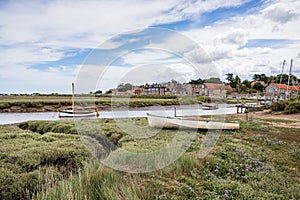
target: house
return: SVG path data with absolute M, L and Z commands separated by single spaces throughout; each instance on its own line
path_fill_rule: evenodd
M 202 95 L 207 96 L 213 97 L 224 98 L 226 97 L 227 88 L 225 84 L 211 83 L 204 83 L 203 86 Z
M 155 83 L 151 84 L 146 83 L 146 84 L 142 86 L 138 86 L 140 87 L 134 89 L 134 93 L 137 95 L 165 95 L 166 93 L 166 87 L 164 85 Z
M 266 96 L 270 99 L 278 99 L 280 100 L 285 99 L 287 90 L 289 91 L 288 94 L 288 98 L 294 96 L 298 95 L 300 92 L 300 86 L 287 86 L 286 84 L 282 84 L 272 83 L 270 85 L 266 87 Z

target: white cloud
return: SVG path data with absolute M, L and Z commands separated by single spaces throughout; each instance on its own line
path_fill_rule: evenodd
M 37 88 L 41 91 L 49 91 L 56 90 L 69 92 L 69 83 L 74 80 L 79 68 L 74 66 L 53 66 L 43 71 L 31 68 L 30 65 L 40 63 L 59 60 L 67 56 L 71 56 L 68 51 L 74 49 L 96 48 L 101 44 L 100 49 L 111 49 L 120 47 L 121 42 L 105 41 L 113 36 L 128 31 L 146 28 L 153 24 L 170 23 L 187 19 L 198 22 L 201 18 L 201 13 L 215 10 L 222 7 L 239 6 L 249 0 L 178 1 L 174 0 L 166 1 L 157 0 L 151 1 L 128 0 L 114 1 L 64 1 L 31 1 L 21 2 L 9 1 L 0 8 L 0 51 L 1 89 L 7 91 L 30 91 L 30 88 Z M 225 18 L 207 27 L 190 29 L 182 33 L 186 36 L 174 35 L 162 41 L 154 41 L 146 47 L 184 53 L 184 56 L 202 68 L 215 70 L 210 62 L 204 63 L 211 58 L 221 74 L 232 72 L 240 75 L 244 78 L 249 78 L 254 71 L 268 74 L 280 67 L 282 60 L 294 58 L 295 65 L 299 62 L 300 30 L 300 1 L 294 0 L 280 0 L 275 2 L 269 1 L 262 10 L 252 14 L 244 13 L 240 16 Z M 132 64 L 153 63 L 159 63 L 166 66 L 170 65 L 175 75 L 181 68 L 185 77 L 193 74 L 184 63 L 174 66 L 179 61 L 175 59 L 167 60 L 167 53 L 156 53 L 154 54 L 129 54 L 124 57 L 124 61 Z M 242 47 L 249 41 L 255 39 L 279 39 L 290 40 L 293 42 L 278 48 L 262 47 L 246 48 Z M 112 66 L 112 71 L 102 84 L 112 88 L 117 82 L 117 77 L 128 72 L 129 68 L 117 66 Z M 199 48 L 193 49 L 195 42 L 204 49 Z
M 240 29 L 232 29 L 231 31 L 222 36 L 221 41 L 221 42 L 229 44 L 237 45 L 242 46 L 240 45 L 244 45 L 248 42 L 247 38 L 247 34 L 244 30 Z
M 275 70 L 279 72 L 283 59 L 289 60 L 294 58 L 294 64 L 300 61 L 300 59 L 296 58 L 299 52 L 300 42 L 300 37 L 298 33 L 300 32 L 300 21 L 299 17 L 292 17 L 300 14 L 300 1 L 279 1 L 268 5 L 262 11 L 247 15 L 237 16 L 229 19 L 225 19 L 214 24 L 200 29 L 194 29 L 183 32 L 187 36 L 194 39 L 208 54 L 217 66 L 224 78 L 225 73 L 231 72 L 239 75 L 243 78 L 251 79 L 254 71 L 256 73 L 263 73 L 271 75 L 271 72 Z M 278 43 L 278 48 L 264 47 L 258 47 L 248 48 L 242 47 L 250 40 L 254 40 L 257 39 L 275 39 L 288 40 L 291 42 L 287 44 Z M 270 15 L 266 17 L 266 13 L 273 11 L 275 8 L 290 8 L 290 10 L 280 10 L 281 15 L 280 16 L 279 11 L 275 10 L 277 13 L 273 13 L 273 20 L 270 20 Z M 282 15 L 282 11 L 287 12 Z M 300 76 L 300 74 L 295 75 Z
M 298 13 L 291 9 L 288 10 L 281 7 L 275 6 L 271 6 L 269 7 L 263 11 L 265 17 L 271 20 L 276 23 L 277 22 L 284 24 L 289 22 L 297 18 L 298 17 Z

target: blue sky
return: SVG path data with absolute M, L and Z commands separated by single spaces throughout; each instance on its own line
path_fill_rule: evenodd
M 243 79 L 250 79 L 253 73 L 263 73 L 272 75 L 279 69 L 283 60 L 294 59 L 294 74 L 300 77 L 299 70 L 300 40 L 299 36 L 300 28 L 300 20 L 299 16 L 300 4 L 298 0 L 247 0 L 175 1 L 117 0 L 107 1 L 29 1 L 20 3 L 15 1 L 0 1 L 0 93 L 31 93 L 35 92 L 46 93 L 58 92 L 63 93 L 70 93 L 70 83 L 80 80 L 85 66 L 90 67 L 90 80 L 94 81 L 89 90 L 98 89 L 107 90 L 114 87 L 123 81 L 131 81 L 140 85 L 144 79 L 150 82 L 166 81 L 177 79 L 183 82 L 200 77 L 215 75 L 223 79 L 227 71 L 238 75 Z M 85 79 L 89 79 L 87 74 L 84 74 Z M 190 64 L 195 64 L 197 69 Z

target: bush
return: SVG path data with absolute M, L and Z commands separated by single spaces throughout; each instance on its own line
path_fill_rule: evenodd
M 300 102 L 292 102 L 290 103 L 285 107 L 284 112 L 286 114 L 300 113 Z
M 272 111 L 282 111 L 286 114 L 300 113 L 300 103 L 298 99 L 299 98 L 295 98 L 288 100 L 289 101 L 284 100 L 272 103 L 270 107 Z
M 287 105 L 288 103 L 289 102 L 285 100 L 281 100 L 283 101 L 280 101 L 272 103 L 270 107 L 272 111 L 283 111 Z

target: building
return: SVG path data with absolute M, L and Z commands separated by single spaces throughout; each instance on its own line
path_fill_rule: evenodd
M 216 97 L 220 98 L 224 98 L 226 97 L 227 87 L 225 84 L 211 83 L 204 83 L 203 86 L 202 94 L 200 95 L 205 96 Z
M 287 90 L 289 91 L 288 94 L 288 98 L 294 96 L 298 95 L 300 92 L 300 86 L 287 86 L 286 84 L 282 84 L 272 83 L 270 85 L 266 87 L 266 96 L 270 99 L 277 99 L 282 100 L 286 98 L 286 94 Z

